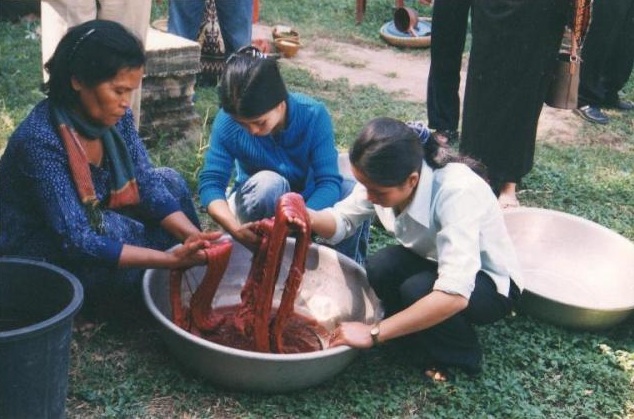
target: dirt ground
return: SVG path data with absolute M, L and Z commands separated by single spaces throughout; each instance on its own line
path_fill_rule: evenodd
M 387 47 L 376 49 L 325 39 L 306 41 L 296 56 L 290 59 L 283 59 L 288 63 L 306 69 L 317 77 L 327 80 L 346 78 L 351 85 L 374 85 L 387 92 L 397 94 L 404 100 L 409 100 L 423 104 L 426 100 L 427 79 L 430 62 L 429 54 L 416 56 Z M 568 110 L 560 110 L 544 106 L 538 125 L 538 141 L 570 142 L 574 140 L 582 123 L 581 119 Z M 255 25 L 254 30 L 254 37 L 270 38 L 271 28 L 263 25 Z M 466 75 L 467 60 L 465 57 L 463 64 L 461 90 L 462 96 Z

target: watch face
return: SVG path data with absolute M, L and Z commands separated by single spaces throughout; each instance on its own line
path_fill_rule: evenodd
M 375 345 L 375 346 L 379 344 L 379 337 L 380 329 L 378 325 L 376 325 L 370 330 L 370 334 L 372 341 L 373 345 Z

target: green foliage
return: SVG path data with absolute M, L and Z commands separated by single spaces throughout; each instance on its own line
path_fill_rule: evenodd
M 8 138 L 15 129 L 37 102 L 45 97 L 40 90 L 40 85 L 42 81 L 42 75 L 40 65 L 41 60 L 39 39 L 35 32 L 37 24 L 31 23 L 16 25 L 0 21 L 0 135 L 0 153 L 4 150 Z

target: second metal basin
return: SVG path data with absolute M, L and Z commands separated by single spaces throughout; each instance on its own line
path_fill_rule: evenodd
M 523 271 L 525 289 L 521 301 L 521 310 L 535 317 L 558 325 L 583 329 L 600 329 L 615 325 L 629 316 L 634 309 L 634 244 L 626 238 L 607 228 L 583 218 L 558 211 L 537 208 L 521 207 L 505 211 L 504 217 Z

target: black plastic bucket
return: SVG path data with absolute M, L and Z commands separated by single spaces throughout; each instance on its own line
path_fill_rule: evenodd
M 83 289 L 76 277 L 64 270 L 47 263 L 16 258 L 0 258 L 0 418 L 57 418 L 65 416 L 72 320 L 83 302 Z

